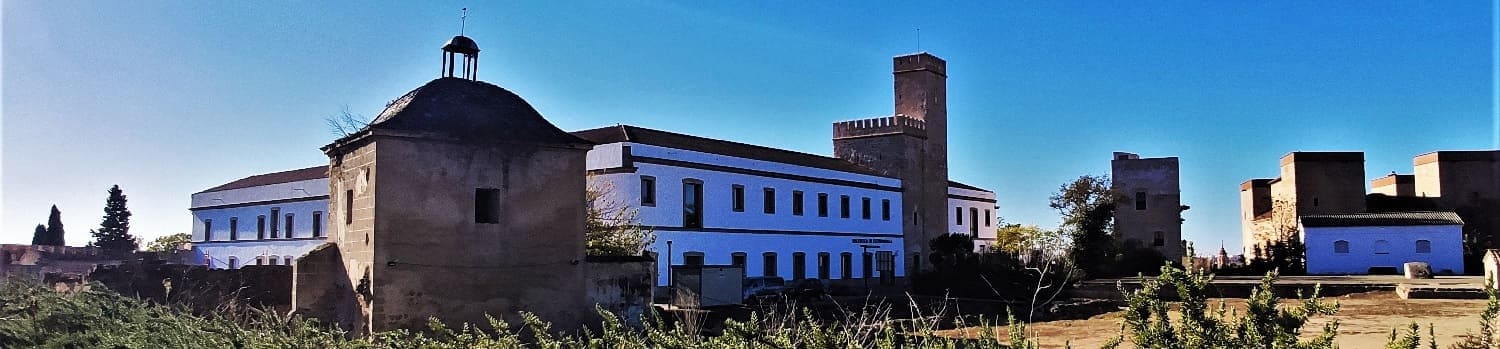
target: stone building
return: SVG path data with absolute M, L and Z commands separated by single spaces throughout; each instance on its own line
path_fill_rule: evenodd
M 1170 260 L 1180 260 L 1184 254 L 1182 239 L 1182 211 L 1188 208 L 1181 204 L 1181 194 L 1179 178 L 1179 162 L 1177 157 L 1143 158 L 1134 153 L 1115 152 L 1111 164 L 1111 190 L 1117 199 L 1114 215 L 1114 230 L 1116 238 L 1127 243 L 1152 248 L 1160 252 Z
M 1487 248 L 1500 247 L 1500 211 L 1500 150 L 1482 151 L 1436 151 L 1416 156 L 1413 160 L 1414 176 L 1412 196 L 1431 199 L 1432 204 L 1440 209 L 1454 211 L 1464 220 L 1466 235 L 1487 238 Z
M 1357 213 L 1365 212 L 1364 158 L 1362 152 L 1291 152 L 1280 159 L 1280 176 L 1273 179 L 1252 179 L 1241 184 L 1241 208 L 1242 238 L 1246 258 L 1254 258 L 1254 246 L 1285 238 L 1297 231 L 1297 217 L 1309 215 Z

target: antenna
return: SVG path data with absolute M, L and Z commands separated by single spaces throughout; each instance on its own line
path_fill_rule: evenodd
M 461 28 L 460 35 L 463 35 L 466 28 L 467 8 L 465 7 L 466 8 L 462 8 L 461 23 Z
M 922 52 L 921 47 L 921 42 L 920 27 L 916 27 L 916 42 L 917 52 Z

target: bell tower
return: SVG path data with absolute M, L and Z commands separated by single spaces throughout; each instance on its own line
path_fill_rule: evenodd
M 462 68 L 459 72 L 462 79 L 477 80 L 478 58 L 480 49 L 475 41 L 463 35 L 463 31 L 466 27 L 467 8 L 463 8 L 464 14 L 461 18 L 461 28 L 460 35 L 453 37 L 442 47 L 443 57 L 441 77 L 455 77 L 455 71 L 458 64 L 456 54 L 462 56 Z

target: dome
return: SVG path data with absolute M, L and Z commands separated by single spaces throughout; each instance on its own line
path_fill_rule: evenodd
M 485 142 L 521 142 L 563 144 L 594 144 L 563 131 L 549 122 L 527 102 L 516 94 L 498 86 L 484 82 L 451 77 L 435 79 L 391 102 L 370 124 L 371 129 L 410 131 L 450 137 L 466 141 Z
M 442 50 L 449 52 L 453 52 L 468 55 L 473 55 L 479 53 L 480 49 L 475 41 L 468 37 L 460 35 L 454 37 L 442 47 Z

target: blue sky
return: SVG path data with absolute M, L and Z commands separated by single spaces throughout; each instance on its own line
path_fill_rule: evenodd
M 99 224 L 107 187 L 119 183 L 131 198 L 134 233 L 147 237 L 189 231 L 188 194 L 248 175 L 327 163 L 318 148 L 333 139 L 322 120 L 347 106 L 356 114 L 375 115 L 386 102 L 438 75 L 440 45 L 459 30 L 458 8 L 472 8 L 467 33 L 482 46 L 480 78 L 517 91 L 559 127 L 572 130 L 622 123 L 820 154 L 831 154 L 830 122 L 892 113 L 890 57 L 918 50 L 915 29 L 921 27 L 921 48 L 949 60 L 950 177 L 997 191 L 1001 216 L 1013 222 L 1053 226 L 1059 221 L 1046 199 L 1059 185 L 1082 174 L 1107 174 L 1112 150 L 1180 158 L 1187 237 L 1204 250 L 1222 240 L 1233 250 L 1239 240 L 1237 185 L 1248 178 L 1276 176 L 1279 156 L 1297 150 L 1361 150 L 1367 152 L 1366 178 L 1410 170 L 1413 155 L 1435 150 L 1493 148 L 1491 10 L 1489 2 L 987 2 L 965 3 L 884 2 L 830 3 L 787 1 L 725 2 L 346 2 L 65 2 L 7 1 L 2 4 L 0 167 L 0 243 L 26 243 L 53 203 L 62 208 L 71 244 L 82 244 Z

